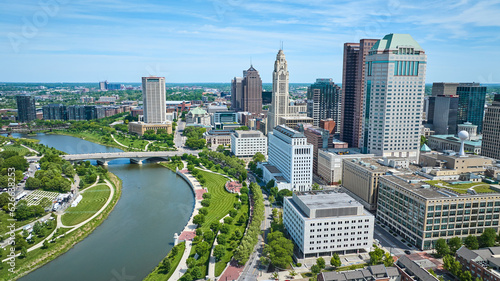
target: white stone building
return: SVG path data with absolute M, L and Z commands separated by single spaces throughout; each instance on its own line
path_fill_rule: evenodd
M 317 192 L 297 193 L 290 197 L 284 198 L 283 221 L 285 228 L 296 245 L 298 250 L 295 254 L 298 259 L 322 256 L 330 256 L 336 252 L 341 254 L 356 253 L 360 251 L 369 251 L 373 241 L 374 223 L 374 216 L 366 211 L 361 204 L 345 193 L 327 192 Z
M 231 136 L 231 153 L 237 157 L 246 157 L 250 158 L 258 152 L 262 153 L 263 155 L 267 155 L 267 137 L 264 136 L 262 132 L 258 131 L 243 131 L 237 130 Z
M 377 41 L 366 57 L 365 96 L 363 114 L 363 126 L 360 143 L 363 152 L 383 156 L 405 157 L 414 160 L 418 158 L 425 86 L 426 62 L 427 58 L 425 52 L 415 40 L 408 34 L 388 34 L 381 40 Z
M 310 190 L 312 185 L 313 163 L 313 145 L 308 143 L 306 137 L 302 133 L 282 125 L 274 127 L 273 133 L 269 133 L 268 138 L 269 138 L 268 161 L 267 165 L 263 165 L 263 175 L 266 182 L 274 179 L 280 189 L 286 188 L 295 191 L 305 191 Z M 280 171 L 282 176 L 276 176 L 275 169 Z

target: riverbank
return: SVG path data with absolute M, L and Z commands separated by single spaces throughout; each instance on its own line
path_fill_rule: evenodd
M 109 172 L 105 175 L 114 190 L 110 202 L 99 215 L 73 231 L 67 231 L 67 233 L 55 239 L 55 243 L 49 243 L 49 247 L 45 249 L 43 247 L 37 248 L 29 252 L 26 258 L 16 259 L 16 265 L 13 273 L 8 271 L 9 267 L 8 264 L 4 264 L 4 268 L 0 272 L 0 280 L 14 280 L 23 276 L 48 263 L 69 250 L 75 245 L 83 240 L 97 228 L 109 215 L 114 208 L 121 197 L 122 187 L 122 182 L 117 176 Z
M 105 146 L 117 148 L 126 151 L 133 151 L 128 148 L 123 146 L 121 146 L 112 140 L 110 141 L 105 141 L 101 140 L 100 136 L 96 134 L 92 134 L 84 132 L 85 133 L 79 133 L 64 131 L 57 130 L 57 131 L 48 132 L 45 134 L 63 135 L 75 137 L 81 139 Z

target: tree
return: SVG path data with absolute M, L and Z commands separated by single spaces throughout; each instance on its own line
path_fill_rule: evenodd
M 477 237 L 472 235 L 470 235 L 466 237 L 464 241 L 464 244 L 468 249 L 473 250 L 479 249 L 479 243 Z
M 376 265 L 381 263 L 384 256 L 384 250 L 380 249 L 382 248 L 375 247 L 375 250 L 370 252 L 369 251 L 370 260 L 370 264 L 372 265 Z
M 462 246 L 462 239 L 458 237 L 452 237 L 448 242 L 448 244 L 450 251 L 451 254 L 455 254 L 458 249 Z
M 163 268 L 163 271 L 168 273 L 170 271 L 171 267 L 171 263 L 170 259 L 166 258 L 165 258 L 162 263 L 161 267 Z
M 320 185 L 317 183 L 313 183 L 312 186 L 312 190 L 321 190 Z
M 203 235 L 203 239 L 208 242 L 210 242 L 214 239 L 215 235 L 214 232 L 210 231 L 206 231 Z
M 216 221 L 214 223 L 213 221 L 210 225 L 210 229 L 215 233 L 217 233 L 219 231 L 220 227 L 220 223 Z
M 198 214 L 193 217 L 193 223 L 199 226 L 200 226 L 204 223 L 205 219 L 205 216 L 202 214 Z
M 233 220 L 233 218 L 229 216 L 230 217 L 225 217 L 224 219 L 224 223 L 227 224 L 232 224 Z
M 210 250 L 210 246 L 206 241 L 202 241 L 197 245 L 196 246 L 195 250 L 198 255 L 201 256 L 208 252 L 209 248 Z
M 42 248 L 44 249 L 48 249 L 49 248 L 49 244 L 47 240 L 44 240 Z
M 270 203 L 270 204 L 274 204 L 275 200 L 276 201 L 274 196 L 272 195 L 271 194 L 268 198 L 268 199 Z
M 210 205 L 210 199 L 204 199 L 201 201 L 201 205 L 204 207 L 209 207 Z
M 214 249 L 214 253 L 213 254 L 217 261 L 220 261 L 221 259 L 225 254 L 226 250 L 224 246 L 222 245 L 216 245 Z
M 313 274 L 313 276 L 317 276 L 321 271 L 321 269 L 317 264 L 313 264 L 315 265 L 311 266 L 311 271 Z
M 200 213 L 198 214 L 207 215 L 208 213 L 208 209 L 204 207 L 202 208 L 200 208 L 198 212 Z
M 284 237 L 282 232 L 276 231 L 268 234 L 267 238 L 268 242 L 264 249 L 264 253 L 270 258 L 271 262 L 274 266 L 282 268 L 286 268 L 288 264 L 292 263 L 293 250 L 294 246 L 292 241 Z
M 316 262 L 316 264 L 321 268 L 319 269 L 324 269 L 326 267 L 326 263 L 323 257 L 319 257 Z
M 478 240 L 479 242 L 479 247 L 482 248 L 489 247 L 493 247 L 495 243 L 496 234 L 495 229 L 491 228 L 488 228 L 482 233 Z
M 220 228 L 220 232 L 225 234 L 229 233 L 230 229 L 230 226 L 227 224 L 223 224 Z
M 444 238 L 441 238 L 437 240 L 435 245 L 435 249 L 438 257 L 442 257 L 449 254 L 450 253 L 450 249 Z
M 202 272 L 200 268 L 198 267 L 194 267 L 191 272 L 192 277 L 196 280 L 196 279 L 200 279 L 204 277 Z
M 384 266 L 388 267 L 392 266 L 394 262 L 394 258 L 389 254 L 391 253 L 385 253 L 384 259 L 383 262 Z
M 256 152 L 258 153 L 255 153 L 253 157 L 252 157 L 254 162 L 261 162 L 265 161 L 265 156 L 260 152 Z
M 20 257 L 22 258 L 26 258 L 28 253 L 28 252 L 26 247 L 22 247 L 20 253 Z
M 460 281 L 473 281 L 471 272 L 466 270 L 462 271 L 459 277 L 460 277 Z
M 330 261 L 330 265 L 334 267 L 340 267 L 341 265 L 341 261 L 339 255 L 336 253 L 334 253 Z

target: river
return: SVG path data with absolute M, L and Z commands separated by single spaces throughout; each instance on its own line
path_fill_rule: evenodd
M 96 228 L 94 232 L 67 252 L 56 259 L 19 280 L 26 281 L 38 281 L 42 280 L 61 281 L 70 280 L 74 281 L 105 280 L 113 281 L 126 280 L 130 281 L 143 279 L 161 260 L 169 252 L 173 245 L 173 236 L 175 232 L 180 232 L 189 218 L 194 206 L 194 199 L 191 189 L 184 180 L 169 170 L 156 164 L 148 163 L 142 165 L 130 164 L 128 159 L 118 159 L 109 162 L 108 169 L 123 181 L 122 196 L 115 208 L 104 222 Z M 39 134 L 34 138 L 39 139 L 41 143 L 71 154 L 80 153 L 109 152 L 117 152 L 121 149 L 104 146 L 69 136 Z M 14 133 L 14 137 L 30 137 Z

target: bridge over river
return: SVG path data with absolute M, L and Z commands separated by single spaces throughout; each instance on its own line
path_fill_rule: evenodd
M 185 150 L 186 151 L 165 151 L 143 152 L 124 152 L 102 153 L 75 154 L 61 155 L 62 158 L 72 163 L 85 160 L 96 160 L 99 165 L 107 165 L 109 161 L 116 159 L 129 158 L 131 163 L 142 164 L 144 160 L 160 161 L 164 161 L 169 160 L 170 157 L 175 156 L 180 156 L 185 153 L 193 155 L 197 155 L 201 150 L 193 150 L 189 151 Z

